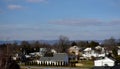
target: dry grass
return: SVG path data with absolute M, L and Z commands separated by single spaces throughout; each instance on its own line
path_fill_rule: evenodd
M 94 62 L 90 60 L 83 60 L 78 62 L 84 65 L 81 66 L 79 67 L 86 68 L 92 68 L 94 66 Z

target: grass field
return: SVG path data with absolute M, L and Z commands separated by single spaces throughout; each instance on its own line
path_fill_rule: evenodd
M 24 67 L 20 68 L 23 69 L 88 69 L 90 68 L 86 68 L 76 67 L 48 67 L 50 66 L 43 67 L 37 66 L 39 67 L 34 66 L 30 66 L 30 68 Z
M 94 66 L 94 62 L 90 60 L 81 60 L 83 61 L 79 61 L 77 62 L 82 64 L 83 65 L 78 67 L 87 68 L 92 68 Z

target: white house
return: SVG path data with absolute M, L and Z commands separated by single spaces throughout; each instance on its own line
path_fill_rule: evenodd
M 103 59 L 95 60 L 94 62 L 94 66 L 114 66 L 115 64 L 115 60 L 113 59 L 111 59 L 107 57 L 106 57 Z
M 55 54 L 58 52 L 54 49 L 51 49 L 51 52 Z
M 17 60 L 19 57 L 20 56 L 16 53 L 12 58 L 13 60 Z
M 32 53 L 28 53 L 32 56 L 41 56 L 43 55 L 39 52 L 34 52 Z
M 43 55 L 47 52 L 47 48 L 40 48 L 39 52 L 41 56 L 45 56 Z
M 120 49 L 118 49 L 118 55 L 120 55 Z
M 36 52 L 28 53 L 32 56 L 44 56 L 44 55 L 47 51 L 47 49 L 45 48 L 40 48 L 39 52 Z M 55 49 L 51 49 L 50 52 L 54 53 L 58 53 L 57 52 Z
M 95 56 L 96 58 L 97 55 L 95 51 L 93 50 L 91 49 L 93 48 L 87 48 L 85 49 L 84 50 L 82 56 L 86 58 L 92 58 L 90 57 Z
M 95 50 L 89 47 L 87 49 L 86 47 L 83 51 L 82 57 L 83 56 L 85 58 L 91 58 L 92 56 L 95 57 L 105 57 L 105 52 L 103 48 L 102 47 L 100 53 L 97 52 L 97 49 Z M 98 48 L 100 48 L 99 46 Z
M 117 51 L 119 56 L 120 54 L 120 46 L 118 46 L 118 50 Z
M 26 58 L 30 58 L 32 56 L 28 55 L 25 55 Z

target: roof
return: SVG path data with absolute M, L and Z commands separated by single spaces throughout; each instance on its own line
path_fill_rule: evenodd
M 77 46 L 73 46 L 68 49 L 72 50 L 79 50 L 81 49 Z
M 103 59 L 94 60 L 96 61 L 94 62 L 99 61 L 117 61 L 115 59 L 106 57 Z
M 96 46 L 95 49 L 101 49 L 103 47 L 99 46 Z
M 85 48 L 84 51 L 91 51 L 93 49 L 89 48 Z
M 41 56 L 40 61 L 65 61 L 66 60 L 67 62 L 68 56 L 66 53 L 57 53 L 52 56 L 54 57 L 42 57 Z
M 120 50 L 120 46 L 116 46 L 119 48 Z
M 41 56 L 40 61 L 51 61 L 52 57 L 42 57 Z

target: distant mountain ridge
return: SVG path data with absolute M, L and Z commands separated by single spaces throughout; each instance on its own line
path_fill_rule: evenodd
M 36 41 L 44 43 L 53 44 L 57 42 L 59 40 L 11 40 L 9 41 L 0 41 L 0 44 L 5 44 L 10 43 L 14 44 L 13 43 L 21 44 L 22 41 L 29 41 L 27 42 L 31 43 Z
M 36 41 L 44 43 L 53 44 L 58 42 L 58 40 L 23 40 L 24 41 L 29 41 L 27 42 L 31 43 Z M 14 40 L 6 41 L 2 41 L 1 39 L 0 44 L 12 43 L 13 44 L 14 43 L 21 44 L 22 40 Z M 70 40 L 70 42 L 75 41 L 86 41 L 90 42 L 91 41 L 95 41 L 101 43 L 103 43 L 103 40 Z

